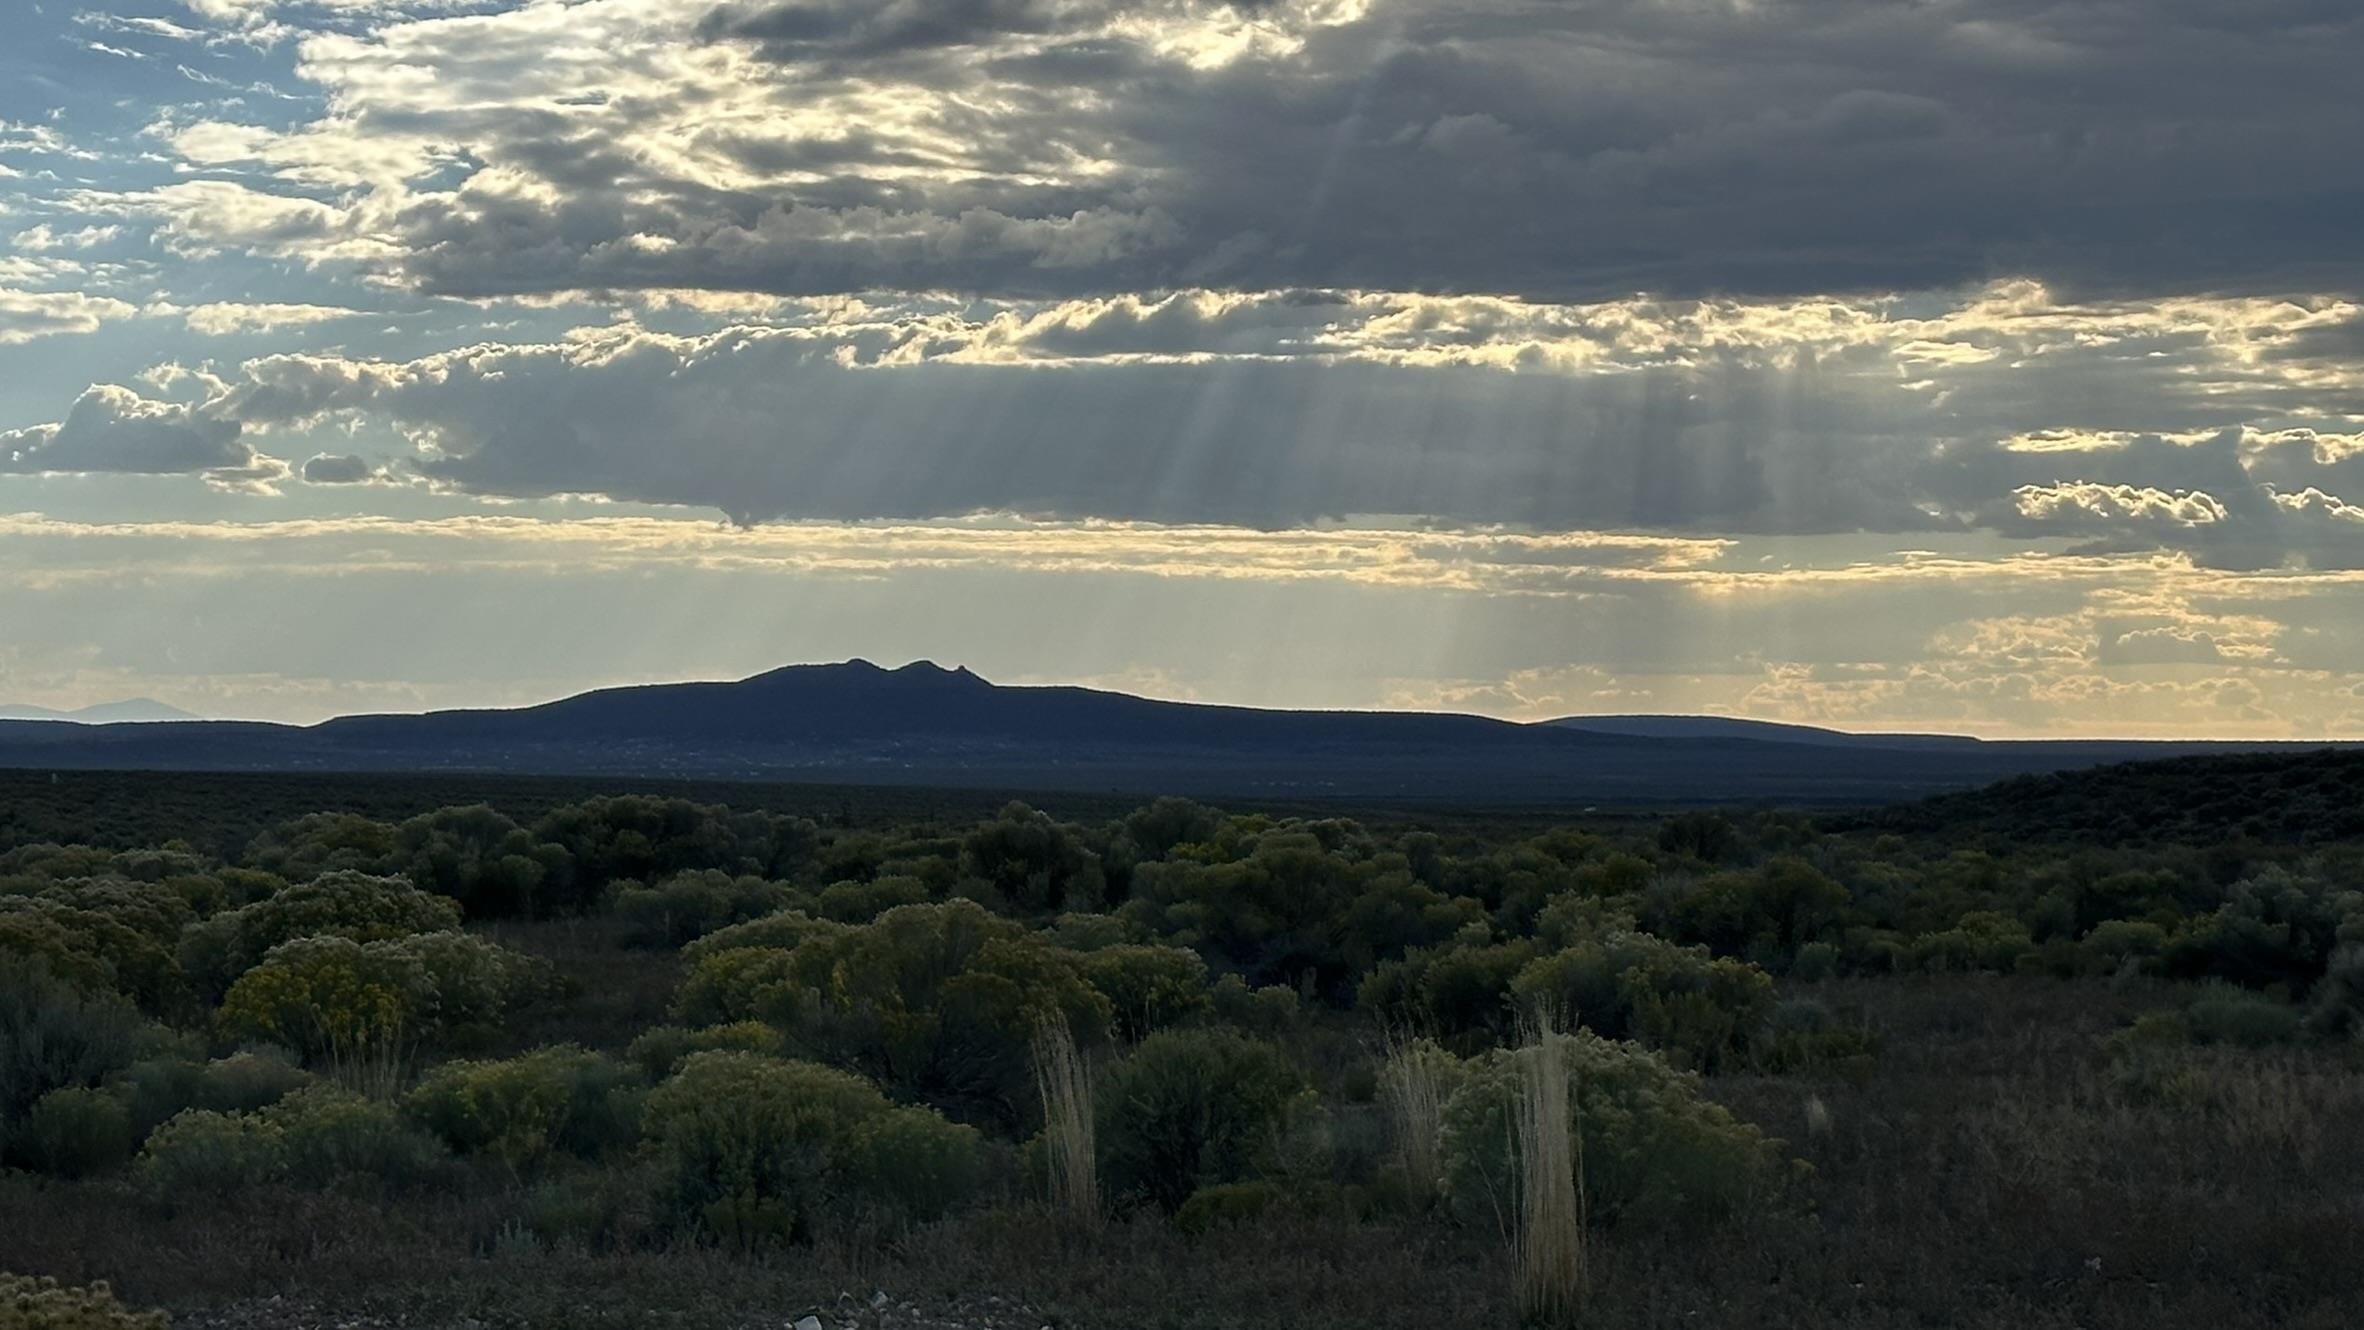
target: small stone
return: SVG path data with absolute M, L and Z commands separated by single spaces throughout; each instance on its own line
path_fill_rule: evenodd
M 816 1315 L 807 1315 L 797 1319 L 793 1324 L 792 1330 L 823 1330 L 822 1322 Z

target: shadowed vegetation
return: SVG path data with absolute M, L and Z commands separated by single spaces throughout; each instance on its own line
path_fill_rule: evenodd
M 2204 838 L 2047 834 L 2068 797 L 2045 785 L 2022 835 L 1998 836 L 2012 787 L 1899 815 L 1828 821 L 1778 810 L 1585 820 L 1238 812 L 1172 799 L 1065 817 L 1025 804 L 930 815 L 905 791 L 840 814 L 604 793 L 569 800 L 499 787 L 437 809 L 348 799 L 202 842 L 139 833 L 133 807 L 104 841 L 13 843 L 0 862 L 0 1269 L 111 1288 L 196 1325 L 232 1325 L 272 1294 L 321 1314 L 528 1325 L 777 1324 L 782 1298 L 817 1308 L 878 1286 L 964 1308 L 985 1290 L 1070 1325 L 1424 1325 L 1516 1322 L 2185 1326 L 2341 1324 L 2358 1293 L 2364 1078 L 2364 845 L 2334 834 Z M 2196 793 L 2184 768 L 2094 777 Z M 1558 1012 L 1566 1034 L 1527 1037 L 1521 1015 Z M 196 803 L 161 802 L 154 832 L 178 831 Z

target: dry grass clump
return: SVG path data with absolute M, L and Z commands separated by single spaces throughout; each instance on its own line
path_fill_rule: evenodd
M 1582 1311 L 1588 1284 L 1580 1178 L 1581 1160 L 1573 1127 L 1567 1050 L 1549 1015 L 1539 1010 L 1526 1025 L 1528 1051 L 1516 1118 L 1520 1165 L 1520 1221 L 1515 1240 L 1517 1302 L 1524 1322 L 1555 1328 L 1575 1325 Z
M 1444 1169 L 1440 1140 L 1443 1106 L 1451 1090 L 1446 1078 L 1452 1057 L 1429 1040 L 1390 1040 L 1380 1076 L 1380 1098 L 1406 1182 L 1414 1197 L 1425 1204 L 1440 1193 Z
M 1044 1141 L 1053 1205 L 1088 1229 L 1098 1229 L 1102 1219 L 1090 1079 L 1086 1066 L 1064 1018 L 1045 1023 L 1038 1031 L 1033 1047 L 1033 1068 L 1045 1116 Z

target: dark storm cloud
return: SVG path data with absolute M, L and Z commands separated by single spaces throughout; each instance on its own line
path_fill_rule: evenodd
M 1977 0 L 1915 5 L 1818 0 L 1755 4 L 1377 0 L 1361 15 L 1320 4 L 1051 3 L 1046 0 L 852 2 L 721 6 L 670 39 L 754 53 L 731 83 L 500 117 L 428 101 L 399 109 L 412 125 L 460 124 L 481 161 L 552 185 L 555 200 L 491 176 L 402 213 L 394 261 L 417 284 L 455 294 L 674 286 L 803 293 L 915 286 L 996 294 L 1074 294 L 1192 285 L 1491 291 L 1561 299 L 1646 291 L 1785 293 L 1924 288 L 2024 273 L 2079 292 L 2364 289 L 2352 222 L 2364 200 L 2364 100 L 2340 95 L 2364 55 L 2364 11 L 2343 3 L 2221 1 Z M 902 98 L 910 123 L 843 123 L 825 132 L 740 115 L 724 130 L 692 123 L 726 94 L 808 109 L 865 89 Z M 704 136 L 746 172 L 723 184 L 629 141 Z M 461 30 L 385 35 L 389 55 L 432 66 L 475 59 Z M 1186 36 L 1239 32 L 1246 17 L 1281 45 L 1192 62 Z M 360 88 L 347 103 L 364 116 L 384 88 Z

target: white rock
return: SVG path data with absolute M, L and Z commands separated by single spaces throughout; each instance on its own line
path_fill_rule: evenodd
M 792 1330 L 823 1330 L 823 1324 L 816 1315 L 807 1315 L 797 1319 L 793 1324 Z

